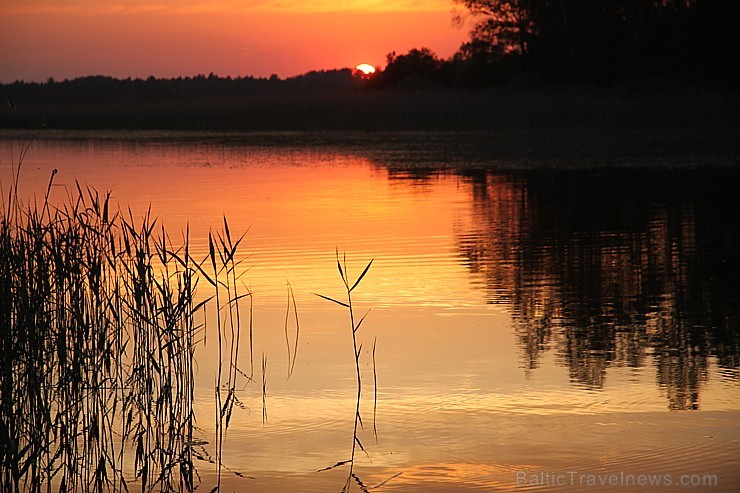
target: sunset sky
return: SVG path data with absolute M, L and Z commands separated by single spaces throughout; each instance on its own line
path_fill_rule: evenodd
M 268 76 L 274 73 L 286 77 L 314 70 L 349 67 L 364 62 L 382 66 L 389 51 L 403 53 L 414 47 L 426 46 L 444 58 L 452 55 L 467 36 L 467 28 L 454 26 L 452 0 L 232 0 L 197 1 L 193 0 L 3 0 L 0 4 L 0 83 L 21 80 L 46 81 L 50 76 L 58 80 L 88 75 L 108 75 L 118 77 L 172 77 L 202 74 Z

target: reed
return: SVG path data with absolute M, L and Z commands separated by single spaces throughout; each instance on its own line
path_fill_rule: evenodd
M 80 491 L 127 491 L 136 482 L 142 491 L 190 491 L 197 487 L 198 475 L 194 460 L 210 460 L 205 433 L 196 428 L 194 406 L 195 350 L 206 337 L 205 307 L 215 302 L 218 325 L 219 358 L 215 389 L 216 398 L 215 461 L 220 489 L 223 444 L 235 404 L 240 405 L 235 389 L 252 377 L 239 369 L 239 343 L 243 314 L 239 304 L 249 299 L 250 363 L 252 350 L 251 291 L 240 288 L 237 249 L 244 236 L 233 241 L 225 219 L 223 232 L 209 235 L 209 254 L 198 262 L 191 254 L 188 229 L 177 246 L 148 210 L 141 220 L 112 206 L 110 194 L 78 186 L 61 206 L 48 203 L 48 190 L 43 204 L 22 204 L 17 193 L 24 145 L 0 218 L 0 492 Z M 197 293 L 203 282 L 213 292 L 207 298 Z
M 298 313 L 294 293 L 290 282 L 287 282 L 287 288 L 288 296 L 284 329 L 287 351 L 287 359 L 288 363 L 287 374 L 287 379 L 290 379 L 294 371 L 299 339 L 300 329 Z M 292 348 L 289 335 L 289 324 L 291 308 L 292 307 L 294 317 L 295 335 Z
M 349 492 L 353 481 L 357 484 L 361 491 L 367 492 L 368 488 L 354 471 L 356 453 L 358 448 L 370 458 L 359 437 L 359 428 L 363 428 L 363 423 L 360 408 L 362 392 L 362 381 L 360 359 L 363 344 L 358 342 L 357 334 L 369 311 L 356 322 L 352 293 L 358 286 L 369 270 L 374 260 L 370 260 L 361 273 L 354 282 L 350 282 L 346 264 L 346 253 L 340 258 L 337 249 L 336 254 L 337 267 L 344 286 L 346 301 L 342 301 L 323 295 L 315 293 L 317 296 L 346 308 L 349 318 L 349 326 L 351 330 L 356 376 L 356 402 L 353 431 L 353 441 L 350 458 L 339 462 L 332 466 L 319 470 L 322 471 L 345 465 L 349 465 L 348 476 L 341 492 Z M 373 346 L 373 368 L 374 382 L 377 383 L 375 368 L 375 340 Z M 375 412 L 377 401 L 377 392 L 374 392 L 374 416 L 373 421 L 375 421 Z M 375 422 L 372 429 L 376 432 Z

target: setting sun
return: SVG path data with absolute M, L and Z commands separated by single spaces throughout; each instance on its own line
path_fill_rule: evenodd
M 368 75 L 373 74 L 376 72 L 376 68 L 372 65 L 365 63 L 363 63 L 356 66 L 356 70 L 361 71 L 364 75 Z
M 451 56 L 467 38 L 467 29 L 452 27 L 448 3 L 436 0 L 418 4 L 409 0 L 335 2 L 326 0 L 315 3 L 267 0 L 263 2 L 199 2 L 188 0 L 116 2 L 112 0 L 62 0 L 57 4 L 39 0 L 29 0 L 21 3 L 0 1 L 0 18 L 4 21 L 0 36 L 0 81 L 6 83 L 22 80 L 41 82 L 51 77 L 60 80 L 99 74 L 121 78 L 174 77 L 213 73 L 220 76 L 292 77 L 314 70 L 328 70 L 350 67 L 359 60 L 383 60 L 390 51 L 402 53 L 422 44 L 441 56 Z

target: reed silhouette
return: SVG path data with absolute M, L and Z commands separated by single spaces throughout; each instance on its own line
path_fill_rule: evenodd
M 198 486 L 197 460 L 215 464 L 219 490 L 223 457 L 223 445 L 234 405 L 241 405 L 234 390 L 252 377 L 239 369 L 240 301 L 250 299 L 250 361 L 251 357 L 251 293 L 238 292 L 237 249 L 243 237 L 233 242 L 225 219 L 224 232 L 209 236 L 209 254 L 199 261 L 192 256 L 188 229 L 177 246 L 149 211 L 138 221 L 130 211 L 117 210 L 111 203 L 111 196 L 79 185 L 64 204 L 50 205 L 48 198 L 56 170 L 52 173 L 44 202 L 25 204 L 18 198 L 18 181 L 28 145 L 23 145 L 0 221 L 0 451 L 0 491 L 127 491 L 137 482 L 142 491 L 191 491 Z M 207 337 L 205 309 L 214 303 L 217 314 L 218 370 L 215 387 L 216 409 L 213 455 L 208 448 L 210 435 L 196 427 L 194 407 L 196 346 Z M 206 282 L 213 293 L 209 298 L 198 293 L 199 286 Z
M 364 426 L 360 410 L 363 383 L 361 373 L 360 359 L 362 350 L 362 343 L 358 342 L 357 333 L 360 329 L 369 311 L 356 321 L 355 312 L 352 296 L 353 292 L 359 285 L 368 272 L 374 260 L 370 260 L 361 273 L 355 280 L 351 281 L 347 270 L 346 253 L 340 257 L 337 249 L 336 254 L 337 267 L 345 290 L 345 302 L 325 295 L 314 293 L 319 297 L 336 304 L 346 309 L 349 317 L 349 327 L 351 332 L 356 375 L 356 401 L 351 452 L 349 459 L 339 461 L 335 464 L 319 470 L 321 472 L 343 466 L 348 466 L 348 475 L 341 492 L 349 492 L 353 483 L 364 493 L 383 485 L 398 475 L 397 474 L 373 486 L 366 485 L 355 470 L 355 461 L 358 449 L 370 458 L 361 441 L 359 432 Z M 377 376 L 375 366 L 376 339 L 374 340 L 372 350 L 372 360 L 374 389 L 373 412 L 373 433 L 377 441 L 377 432 L 375 421 L 377 406 Z

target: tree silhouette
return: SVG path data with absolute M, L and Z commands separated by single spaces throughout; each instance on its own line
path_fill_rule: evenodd
M 596 2 L 589 0 L 551 0 L 546 2 L 529 0 L 454 0 L 465 8 L 473 22 L 470 42 L 463 45 L 461 55 L 468 58 L 493 55 L 522 58 L 524 69 L 559 79 L 593 82 L 610 82 L 639 77 L 684 77 L 696 80 L 733 77 L 730 61 L 736 59 L 740 38 L 735 26 L 740 19 L 740 2 L 735 0 L 723 2 L 708 0 L 603 0 Z
M 485 51 L 494 52 L 503 54 L 512 53 L 524 54 L 528 51 L 529 41 L 534 37 L 536 28 L 533 22 L 533 8 L 527 0 L 455 0 L 466 7 L 476 20 L 471 36 L 471 43 L 464 45 L 465 49 L 475 47 L 479 50 L 485 47 Z
M 435 82 L 439 82 L 438 77 L 439 70 L 443 63 L 430 49 L 423 47 L 419 49 L 413 48 L 406 54 L 398 55 L 394 52 L 387 54 L 387 65 L 382 75 L 383 83 L 389 85 L 400 85 L 409 88 L 418 88 L 428 86 Z

